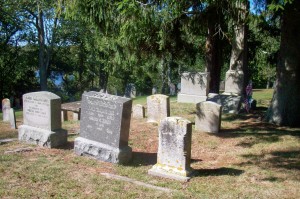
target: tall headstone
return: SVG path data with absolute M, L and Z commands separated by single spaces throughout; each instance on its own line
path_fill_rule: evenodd
M 129 132 L 132 106 L 132 100 L 128 98 L 102 93 L 92 91 L 88 92 L 84 92 L 82 96 L 81 107 L 80 137 L 76 138 L 74 147 L 76 155 L 84 155 L 91 156 L 99 160 L 114 163 L 125 163 L 131 160 L 132 154 L 132 150 L 128 145 Z
M 193 73 L 187 72 L 182 74 L 181 79 L 181 90 L 179 94 L 178 93 L 178 97 L 177 101 L 179 102 L 188 103 L 198 103 L 202 101 L 206 101 L 207 97 L 207 95 L 209 92 L 209 88 L 210 74 L 209 72 L 199 73 Z
M 190 179 L 193 171 L 190 166 L 191 162 L 191 143 L 192 123 L 189 121 L 180 117 L 167 117 L 160 123 L 159 128 L 159 143 L 157 157 L 157 162 L 148 172 L 149 174 L 162 177 L 170 178 L 182 181 L 186 181 Z
M 61 119 L 60 115 L 61 107 L 61 101 L 60 97 L 50 92 L 43 91 L 41 92 L 36 92 L 28 93 L 23 95 L 23 125 L 19 126 L 19 140 L 31 144 L 35 144 L 46 147 L 50 148 L 54 148 L 63 145 L 67 143 L 67 131 L 62 129 L 61 128 Z
M 3 117 L 3 121 L 9 121 L 9 114 L 11 106 L 10 100 L 7 98 L 6 98 L 2 100 L 2 109 Z
M 165 118 L 170 116 L 170 101 L 168 96 L 160 94 L 155 94 L 157 95 L 152 95 L 147 97 L 147 122 L 153 122 L 158 123 Z
M 10 115 L 9 120 L 10 118 L 10 125 L 12 129 L 17 129 L 16 121 L 15 112 L 13 108 L 11 108 L 9 113 Z
M 240 95 L 242 94 L 244 78 L 244 74 L 242 70 L 229 70 L 226 72 L 225 83 L 225 93 L 230 94 L 236 95 Z
M 222 106 L 214 102 L 206 101 L 205 102 L 201 102 L 197 104 L 196 105 L 196 110 L 195 125 L 195 129 L 198 130 L 206 132 L 214 133 L 218 133 L 220 129 L 221 124 L 221 120 Z
M 139 104 L 135 105 L 134 105 L 132 109 L 132 114 L 133 118 L 145 118 L 145 107 L 143 105 Z

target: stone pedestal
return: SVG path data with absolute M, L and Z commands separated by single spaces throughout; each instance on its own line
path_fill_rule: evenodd
M 178 117 L 168 117 L 163 120 L 159 126 L 159 143 L 157 157 L 157 163 L 147 172 L 152 175 L 169 178 L 182 181 L 187 181 L 190 179 L 193 172 L 192 168 L 190 167 L 191 159 L 191 143 L 192 123 L 185 119 Z
M 82 97 L 81 110 L 80 137 L 75 139 L 74 148 L 76 154 L 90 156 L 102 161 L 105 161 L 115 163 L 126 163 L 130 161 L 132 156 L 131 148 L 128 145 L 128 141 L 130 124 L 132 103 L 132 99 L 96 92 L 92 91 L 83 93 Z
M 52 93 L 43 91 L 39 92 L 28 93 L 23 95 L 23 113 L 24 123 L 19 127 L 18 134 L 19 140 L 31 144 L 35 144 L 51 148 L 61 146 L 67 143 L 67 131 L 61 129 L 61 123 L 60 110 L 61 102 L 60 97 Z
M 186 103 L 198 103 L 206 100 L 209 89 L 210 74 L 209 72 L 201 73 L 192 73 L 186 72 L 188 73 L 183 73 L 181 77 L 181 90 L 179 94 L 178 93 L 178 97 L 177 101 L 179 102 Z
M 244 74 L 243 71 L 239 70 L 229 70 L 226 72 L 225 85 L 225 93 L 237 95 L 241 95 L 242 94 L 244 78 Z
M 214 102 L 207 101 L 205 102 L 201 102 L 197 104 L 196 105 L 196 110 L 195 125 L 195 129 L 198 130 L 211 133 L 218 133 L 221 125 L 221 120 L 222 106 Z

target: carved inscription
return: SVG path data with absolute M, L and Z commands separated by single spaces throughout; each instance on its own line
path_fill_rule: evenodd
M 50 125 L 50 112 L 49 108 L 50 104 L 49 103 L 49 99 L 32 96 L 24 96 L 24 111 L 25 119 L 24 123 L 33 126 L 42 128 L 47 129 L 51 128 Z
M 91 130 L 95 128 L 99 131 L 105 131 L 109 134 L 112 134 L 112 132 L 107 126 L 113 125 L 112 124 L 115 119 L 115 111 L 117 107 L 115 103 L 113 102 L 97 98 L 89 97 L 87 97 L 87 113 L 89 121 L 93 121 L 93 125 L 89 124 L 88 126 L 87 124 L 87 128 Z

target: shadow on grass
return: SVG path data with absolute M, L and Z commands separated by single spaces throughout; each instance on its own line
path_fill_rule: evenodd
M 139 166 L 145 166 L 152 165 L 156 164 L 157 160 L 157 153 L 138 152 L 132 152 L 133 158 L 131 163 L 129 164 L 132 166 L 138 167 Z
M 250 165 L 256 165 L 263 168 L 268 168 L 272 167 L 285 169 L 290 170 L 300 170 L 300 148 L 299 150 L 279 151 L 274 151 L 268 154 L 258 154 L 260 155 L 254 154 L 250 154 L 242 155 L 242 157 L 246 159 L 246 161 L 238 165 L 241 165 L 239 166 Z
M 197 177 L 214 176 L 222 176 L 226 175 L 231 176 L 238 176 L 245 172 L 242 170 L 230 168 L 222 167 L 221 168 L 213 169 L 199 169 L 195 170 L 195 172 L 194 176 Z

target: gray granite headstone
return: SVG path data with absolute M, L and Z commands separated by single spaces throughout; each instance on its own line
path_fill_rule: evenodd
M 61 105 L 61 101 L 60 97 L 50 92 L 43 91 L 41 92 L 36 92 L 28 93 L 23 95 L 23 125 L 19 126 L 18 135 L 20 141 L 26 142 L 30 144 L 35 144 L 46 147 L 52 148 L 64 145 L 67 143 L 67 131 L 62 129 L 61 128 L 61 119 L 60 115 Z
M 2 109 L 3 117 L 3 121 L 8 122 L 9 120 L 9 114 L 11 106 L 10 101 L 8 98 L 6 98 L 2 100 Z
M 91 91 L 89 92 L 84 92 L 82 96 L 81 107 L 80 137 L 76 138 L 74 147 L 76 155 L 84 155 L 91 156 L 99 160 L 114 163 L 125 163 L 130 161 L 132 156 L 132 150 L 128 145 L 129 132 L 131 115 L 132 101 L 131 99 L 108 94 Z
M 187 72 L 182 74 L 181 79 L 181 89 L 177 100 L 178 102 L 187 103 L 198 103 L 207 99 L 207 95 L 209 91 L 210 72 L 198 73 L 193 73 Z
M 221 120 L 222 106 L 214 102 L 208 101 L 204 101 L 206 102 L 201 102 L 197 104 L 196 105 L 196 110 L 195 125 L 195 129 L 198 130 L 206 132 L 214 133 L 218 133 L 221 125 Z
M 167 117 L 160 123 L 159 128 L 159 143 L 157 157 L 157 162 L 148 172 L 149 174 L 162 177 L 170 178 L 182 181 L 186 181 L 190 179 L 193 171 L 190 166 L 191 160 L 191 143 L 192 123 L 189 121 L 180 117 Z
M 151 122 L 158 123 L 163 119 L 169 116 L 170 116 L 170 101 L 168 96 L 160 94 L 155 94 L 157 95 L 152 95 L 147 97 L 147 122 Z
M 10 116 L 9 117 L 10 121 L 10 125 L 12 129 L 17 129 L 16 122 L 15 112 L 13 108 L 11 108 L 10 111 Z
M 222 105 L 222 112 L 225 113 L 229 113 L 238 114 L 239 111 L 241 106 L 241 96 L 228 94 L 228 93 L 217 94 L 213 93 L 209 93 L 208 96 L 207 101 L 210 101 L 215 102 L 221 105 Z
M 134 105 L 132 109 L 132 117 L 135 118 L 145 118 L 145 107 L 143 105 L 139 104 L 135 105 Z

